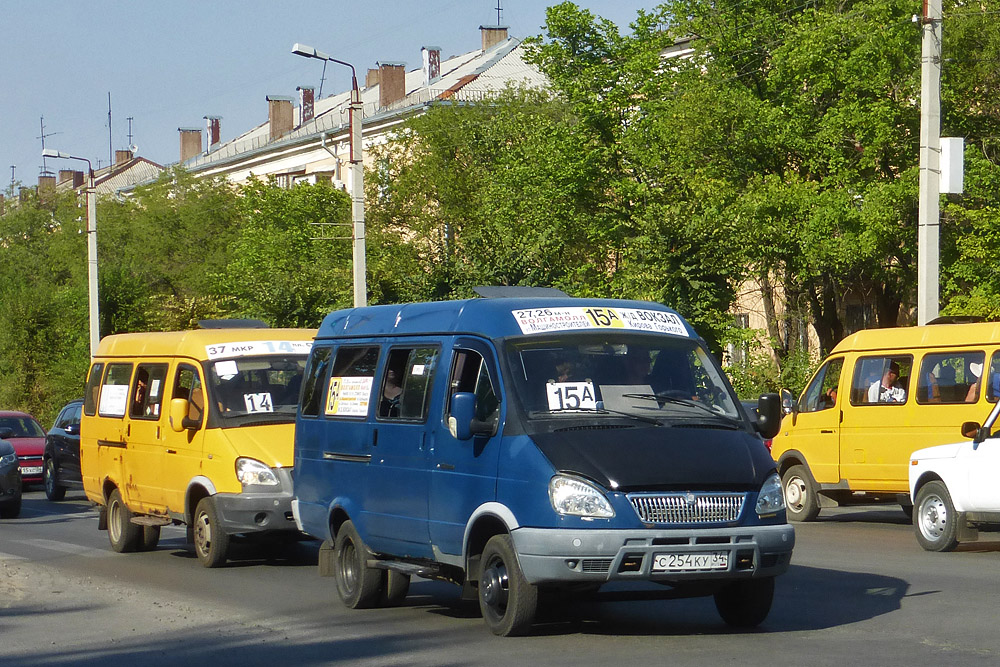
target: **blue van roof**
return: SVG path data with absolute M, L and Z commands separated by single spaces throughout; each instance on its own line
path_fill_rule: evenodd
M 497 338 L 553 331 L 606 329 L 584 314 L 587 309 L 610 309 L 612 317 L 621 319 L 627 330 L 669 333 L 699 339 L 699 335 L 677 312 L 658 303 L 627 300 L 561 297 L 532 298 L 477 298 L 461 300 L 384 305 L 338 310 L 327 315 L 319 328 L 317 339 L 415 334 L 448 334 L 465 333 Z

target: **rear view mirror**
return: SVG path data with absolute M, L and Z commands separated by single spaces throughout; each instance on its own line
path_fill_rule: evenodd
M 796 408 L 796 402 L 790 391 L 786 389 L 781 389 L 780 400 L 781 411 L 785 414 L 792 414 Z
M 492 435 L 494 427 L 493 422 L 484 422 L 476 419 L 477 405 L 476 395 L 470 392 L 458 392 L 452 395 L 450 415 L 448 420 L 449 430 L 452 436 L 459 440 L 466 440 L 478 435 Z
M 171 429 L 176 432 L 181 432 L 187 429 L 197 429 L 200 425 L 200 421 L 191 419 L 188 417 L 190 406 L 188 399 L 178 398 L 170 400 L 168 418 Z
M 981 426 L 978 422 L 972 421 L 962 423 L 961 430 L 963 437 L 972 438 L 975 443 L 980 443 L 992 436 L 990 428 Z
M 66 435 L 73 436 L 79 435 L 80 431 L 80 424 L 68 424 L 64 430 Z
M 756 428 L 759 433 L 766 439 L 771 439 L 778 433 L 780 429 L 783 407 L 783 402 L 777 393 L 768 393 L 760 396 L 758 402 Z

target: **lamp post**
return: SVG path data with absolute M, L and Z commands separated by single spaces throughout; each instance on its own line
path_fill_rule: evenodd
M 88 163 L 87 208 L 88 273 L 89 330 L 90 334 L 90 348 L 91 358 L 95 355 L 100 339 L 97 261 L 96 196 L 94 181 L 94 173 L 90 159 L 74 156 L 51 149 L 45 149 L 41 152 L 43 157 L 79 160 Z
M 311 47 L 296 42 L 292 50 L 293 54 L 335 63 L 350 67 L 352 74 L 352 87 L 349 118 L 349 134 L 352 213 L 353 263 L 354 302 L 355 307 L 366 306 L 367 300 L 363 173 L 362 118 L 363 106 L 354 66 L 349 63 L 334 58 Z

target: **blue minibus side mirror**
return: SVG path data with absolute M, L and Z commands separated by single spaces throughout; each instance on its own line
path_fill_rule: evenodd
M 450 416 L 448 424 L 451 435 L 460 440 L 467 440 L 475 436 L 484 435 L 493 435 L 496 428 L 496 421 L 483 421 L 476 418 L 478 408 L 476 395 L 470 392 L 458 392 L 452 395 Z
M 756 428 L 759 433 L 767 440 L 776 436 L 780 429 L 782 414 L 782 401 L 780 396 L 775 393 L 768 393 L 760 396 L 758 402 Z
M 460 440 L 469 440 L 472 436 L 472 423 L 476 413 L 476 395 L 470 392 L 458 392 L 452 395 L 449 422 L 449 429 L 452 436 Z

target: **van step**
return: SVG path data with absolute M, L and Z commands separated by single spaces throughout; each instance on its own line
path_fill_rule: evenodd
M 439 573 L 440 568 L 431 565 L 411 563 L 391 560 L 379 560 L 374 559 L 367 561 L 367 567 L 379 569 L 392 570 L 413 576 L 432 577 Z
M 145 515 L 146 516 L 138 516 L 130 518 L 131 523 L 144 526 L 163 526 L 172 524 L 174 522 L 168 517 L 161 517 Z

